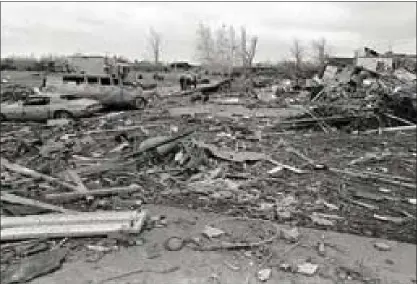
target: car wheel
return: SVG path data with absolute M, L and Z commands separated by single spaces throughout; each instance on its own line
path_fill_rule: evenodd
M 135 100 L 135 107 L 138 109 L 144 109 L 146 105 L 146 103 L 147 103 L 145 99 L 141 98 L 139 98 Z
M 2 122 L 6 120 L 6 118 L 4 114 L 0 114 L 0 122 Z
M 54 118 L 59 119 L 70 119 L 70 120 L 74 118 L 72 114 L 70 112 L 66 111 L 56 111 L 54 115 Z

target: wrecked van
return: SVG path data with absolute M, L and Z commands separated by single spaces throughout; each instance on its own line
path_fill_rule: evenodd
M 76 95 L 88 99 L 93 99 L 98 101 L 106 108 L 117 108 L 144 109 L 148 102 L 148 100 L 141 87 L 129 85 L 125 85 L 120 79 L 114 76 L 105 74 L 101 75 L 87 74 L 69 74 L 62 76 L 62 81 L 57 81 L 47 82 L 44 91 L 49 92 L 56 92 Z

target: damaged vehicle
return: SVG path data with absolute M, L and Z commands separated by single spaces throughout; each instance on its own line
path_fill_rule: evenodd
M 114 76 L 105 74 L 101 75 L 83 74 L 71 74 L 62 76 L 62 82 L 55 82 L 47 83 L 45 90 L 47 92 L 56 92 L 76 95 L 88 99 L 93 99 L 98 101 L 106 108 L 117 108 L 140 109 L 145 108 L 148 103 L 147 95 L 140 86 L 126 85 L 119 79 Z
M 392 110 L 393 114 L 399 117 L 410 121 L 416 124 L 417 120 L 417 92 L 416 94 L 417 87 L 416 83 L 409 85 L 405 85 L 396 87 L 391 94 L 385 96 L 385 100 L 387 107 Z
M 57 118 L 73 119 L 91 116 L 101 110 L 102 106 L 98 101 L 79 97 L 74 95 L 67 94 L 45 93 L 27 96 L 25 99 L 14 102 L 12 101 L 6 102 L 1 104 L 0 120 L 19 120 L 23 121 L 26 120 L 43 121 L 49 119 L 59 119 Z

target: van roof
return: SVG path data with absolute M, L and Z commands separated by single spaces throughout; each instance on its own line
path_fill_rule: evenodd
M 68 77 L 93 77 L 106 78 L 110 78 L 113 76 L 106 74 L 92 74 L 86 73 L 88 74 L 69 74 L 63 75 L 63 78 Z

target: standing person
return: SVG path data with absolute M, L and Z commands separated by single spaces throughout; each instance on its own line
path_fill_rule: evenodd
M 181 89 L 182 91 L 185 90 L 189 89 L 193 85 L 196 90 L 197 84 L 197 77 L 196 75 L 191 73 L 192 72 L 186 72 L 180 76 L 180 81 L 179 79 Z
M 180 85 L 180 89 L 183 91 L 186 90 L 186 78 L 185 74 L 181 74 L 180 77 L 179 81 Z

